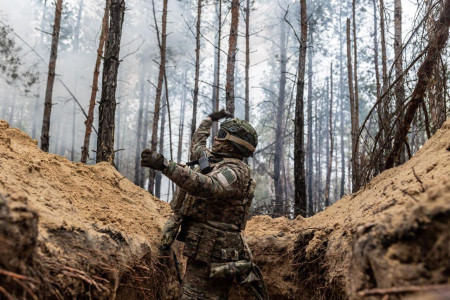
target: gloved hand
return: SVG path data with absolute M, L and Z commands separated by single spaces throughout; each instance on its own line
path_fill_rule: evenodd
M 165 159 L 163 155 L 151 150 L 152 149 L 145 149 L 141 154 L 141 166 L 146 167 L 161 171 L 164 170 L 167 166 L 167 164 L 165 164 Z
M 211 113 L 209 116 L 212 120 L 212 121 L 216 121 L 222 119 L 222 118 L 233 117 L 233 115 L 229 112 L 224 109 L 222 109 L 222 110 Z

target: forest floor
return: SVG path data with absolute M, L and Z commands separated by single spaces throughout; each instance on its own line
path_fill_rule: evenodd
M 139 299 L 176 299 L 178 284 L 173 259 L 159 254 L 158 247 L 161 230 L 170 212 L 168 204 L 155 198 L 125 178 L 110 165 L 103 163 L 91 166 L 72 162 L 62 157 L 42 152 L 28 135 L 0 120 L 0 244 L 8 246 L 0 248 L 0 298 L 20 298 L 25 295 L 34 299 L 50 298 Z M 314 217 L 291 220 L 260 215 L 251 219 L 244 234 L 263 273 L 272 299 L 450 299 L 450 120 L 412 158 L 402 166 L 385 171 L 356 193 L 346 196 Z M 238 288 L 233 290 L 232 299 L 248 299 L 246 292 Z M 181 246 L 175 243 L 178 254 Z

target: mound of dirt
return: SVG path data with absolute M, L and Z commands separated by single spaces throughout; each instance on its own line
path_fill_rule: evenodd
M 24 133 L 9 126 L 4 120 L 0 123 L 0 297 L 22 298 L 175 299 L 178 291 L 178 284 L 173 259 L 158 252 L 160 232 L 170 212 L 170 207 L 127 180 L 110 165 L 102 163 L 92 166 L 71 162 L 64 158 L 39 151 L 37 144 Z M 403 166 L 383 172 L 357 193 L 347 196 L 314 217 L 292 219 L 259 216 L 251 219 L 244 234 L 252 250 L 256 262 L 263 272 L 272 299 L 393 299 L 407 297 L 414 299 L 448 299 L 450 290 L 450 120 Z M 246 292 L 238 288 L 233 290 L 232 299 L 250 299 Z
M 161 230 L 170 212 L 168 205 L 155 198 L 125 178 L 111 166 L 105 163 L 90 166 L 79 163 L 73 163 L 62 157 L 42 152 L 37 148 L 37 142 L 21 131 L 10 127 L 5 121 L 0 121 L 0 196 L 0 257 L 0 295 L 37 297 L 76 298 L 129 298 L 133 295 L 146 299 L 174 298 L 177 291 L 173 265 L 158 254 L 158 243 Z
M 272 219 L 266 216 L 256 217 L 249 221 L 246 234 L 257 263 L 264 273 L 270 294 L 275 299 L 399 299 L 395 297 L 414 296 L 419 292 L 423 293 L 415 299 L 448 299 L 450 292 L 450 120 L 422 147 L 413 158 L 402 166 L 385 171 L 356 193 L 345 197 L 315 216 L 304 219 L 300 217 L 293 221 L 282 218 Z

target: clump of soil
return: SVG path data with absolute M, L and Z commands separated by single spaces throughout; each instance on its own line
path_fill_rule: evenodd
M 249 221 L 246 233 L 257 263 L 261 267 L 266 279 L 270 294 L 276 299 L 378 299 L 387 296 L 391 299 L 406 296 L 412 296 L 421 291 L 421 299 L 445 299 L 439 295 L 449 295 L 450 287 L 450 120 L 444 126 L 422 148 L 413 158 L 402 166 L 385 171 L 356 193 L 344 197 L 321 213 L 309 218 L 299 218 L 293 221 L 282 218 L 272 219 L 266 216 L 256 217 Z M 393 291 L 393 287 L 401 287 L 402 291 Z
M 177 289 L 173 263 L 160 255 L 158 248 L 160 233 L 170 210 L 167 204 L 157 199 L 125 178 L 111 166 L 105 163 L 90 166 L 79 163 L 73 163 L 62 157 L 42 152 L 37 148 L 37 142 L 18 129 L 10 128 L 7 122 L 0 120 L 0 194 L 0 244 L 0 297 L 10 294 L 17 297 L 24 295 L 40 298 L 53 296 L 59 298 L 129 298 L 158 299 L 175 297 Z M 27 280 L 21 278 L 18 274 L 27 276 Z M 15 273 L 9 275 L 1 270 Z

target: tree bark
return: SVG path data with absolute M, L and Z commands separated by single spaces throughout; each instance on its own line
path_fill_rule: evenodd
M 232 0 L 231 9 L 231 20 L 229 40 L 229 46 L 227 62 L 226 79 L 226 109 L 234 115 L 235 108 L 234 97 L 234 74 L 236 58 L 237 48 L 238 27 L 239 19 L 239 0 Z
M 404 104 L 405 100 L 405 93 L 403 72 L 403 68 L 402 64 L 403 60 L 402 49 L 402 9 L 401 0 L 394 0 L 394 28 L 395 26 L 394 35 L 394 49 L 395 59 L 394 63 L 395 67 L 396 80 L 399 79 L 399 80 L 395 87 L 396 107 L 396 113 L 401 119 L 402 113 L 402 108 Z M 399 158 L 399 164 L 405 163 L 406 159 L 405 151 L 401 151 Z
M 355 117 L 355 122 L 359 128 L 359 98 L 358 83 L 357 66 L 358 68 L 357 51 L 357 46 L 356 25 L 356 0 L 353 0 L 352 4 L 353 10 L 353 33 L 354 65 L 354 85 Z
M 387 69 L 387 56 L 386 51 L 385 28 L 384 2 L 385 0 L 380 0 L 380 8 L 379 6 L 380 14 L 380 25 L 381 41 L 382 63 L 382 83 L 383 81 L 382 87 L 381 94 L 384 94 L 387 89 L 389 84 L 388 80 Z M 390 143 L 388 142 L 389 130 L 390 125 L 389 124 L 390 117 L 389 102 L 389 97 L 387 94 L 384 99 L 380 105 L 382 105 L 382 109 L 383 113 L 384 121 L 382 124 L 383 138 L 383 144 L 385 149 L 390 149 Z
M 99 78 L 101 60 L 103 56 L 104 52 L 104 47 L 105 41 L 107 37 L 108 27 L 108 13 L 110 4 L 110 0 L 106 0 L 106 1 L 102 23 L 102 28 L 97 51 L 97 56 L 95 65 L 94 70 L 93 80 L 90 99 L 88 113 L 88 117 L 85 122 L 86 127 L 85 132 L 84 141 L 82 149 L 82 153 L 81 162 L 86 163 L 89 156 L 89 152 L 90 138 L 91 135 L 94 117 L 95 102 L 98 89 L 98 76 Z
M 144 107 L 144 99 L 145 81 L 145 77 L 143 73 L 143 61 L 141 61 L 140 84 L 140 89 L 139 102 L 137 122 L 136 142 L 135 161 L 135 167 L 134 182 L 136 185 L 140 185 L 141 179 L 141 169 L 140 162 L 141 146 L 142 124 L 143 115 Z
M 301 33 L 301 36 L 299 48 L 298 75 L 296 84 L 297 88 L 295 113 L 294 154 L 294 181 L 295 189 L 294 212 L 294 217 L 300 215 L 306 218 L 307 214 L 306 182 L 305 177 L 305 162 L 304 139 L 304 87 L 305 83 L 304 79 L 305 75 L 307 42 L 307 34 L 308 26 L 307 21 L 306 0 L 300 0 Z
M 149 120 L 149 110 L 148 112 L 149 106 L 149 98 L 147 94 L 148 93 L 145 88 L 144 90 L 144 94 L 145 102 L 144 113 L 143 132 L 143 136 L 141 142 L 141 149 L 146 149 L 148 146 L 148 140 Z M 145 183 L 145 169 L 147 168 L 139 168 L 141 169 L 139 186 L 144 187 Z
M 215 72 L 214 76 L 213 95 L 213 111 L 219 111 L 220 93 L 220 68 L 221 50 L 222 28 L 222 0 L 219 0 L 215 2 L 218 21 L 217 45 L 215 53 Z M 218 129 L 218 122 L 213 122 L 212 129 L 211 138 L 213 139 L 217 133 Z
M 125 0 L 111 0 L 110 11 L 110 27 L 106 44 L 104 65 L 103 69 L 102 86 L 102 94 L 99 106 L 99 125 L 97 145 L 97 163 L 104 161 L 114 164 L 114 141 L 115 121 L 116 99 L 116 91 L 118 70 L 120 61 L 119 55 L 120 51 L 120 45 L 125 8 Z
M 309 34 L 310 38 L 310 50 L 308 54 L 308 99 L 307 112 L 308 124 L 307 147 L 307 154 L 308 158 L 307 165 L 307 176 L 308 184 L 307 182 L 308 196 L 308 215 L 311 216 L 314 214 L 313 205 L 313 155 L 312 134 L 313 136 L 312 127 L 313 123 L 312 110 L 312 96 L 313 98 L 312 83 L 313 71 L 312 67 L 313 59 L 313 53 L 312 49 L 313 45 L 313 41 L 312 26 L 310 26 Z
M 177 162 L 179 163 L 181 162 L 182 154 L 182 145 L 184 130 L 185 109 L 186 97 L 187 97 L 186 92 L 186 88 L 183 88 L 179 115 L 180 115 L 179 127 L 178 134 L 178 141 L 177 158 Z M 188 86 L 187 85 L 187 67 L 185 67 L 183 75 L 183 79 L 184 87 Z
M 167 13 L 167 8 L 168 0 L 164 0 L 163 2 L 162 25 L 161 36 L 157 25 L 155 9 L 154 1 L 152 0 L 153 7 L 153 11 L 155 26 L 157 33 L 158 44 L 160 49 L 160 59 L 158 79 L 153 116 L 152 132 L 151 141 L 151 150 L 156 152 L 157 148 L 157 143 L 158 125 L 160 113 L 162 86 L 164 78 L 165 69 L 166 51 L 166 35 Z M 149 169 L 149 174 L 148 191 L 152 194 L 154 194 L 155 176 L 155 172 L 153 169 Z
M 345 176 L 346 178 L 345 169 L 345 154 L 344 131 L 344 124 L 345 120 L 344 113 L 345 104 L 344 97 L 344 72 L 343 41 L 343 32 L 341 18 L 342 20 L 342 6 L 340 6 L 340 10 L 339 14 L 340 18 L 339 24 L 340 54 L 339 62 L 340 66 L 340 113 L 339 117 L 340 121 L 340 141 L 341 171 L 340 194 L 339 194 L 341 199 L 344 195 L 345 191 Z
M 45 106 L 44 110 L 41 137 L 41 149 L 47 153 L 49 149 L 49 142 L 50 136 L 49 136 L 51 117 L 52 102 L 53 84 L 54 86 L 55 72 L 58 48 L 58 44 L 60 32 L 60 28 L 62 7 L 62 0 L 56 0 L 55 12 L 54 23 L 52 35 L 52 41 L 51 48 L 48 71 L 48 75 L 46 91 L 45 98 Z
M 359 189 L 359 181 L 358 170 L 357 153 L 358 149 L 357 144 L 358 125 L 356 123 L 356 116 L 355 99 L 353 85 L 353 81 L 351 51 L 350 23 L 350 19 L 347 19 L 347 57 L 348 79 L 350 102 L 351 128 L 352 152 L 352 158 L 351 162 L 352 166 L 352 191 L 355 192 Z
M 333 94 L 333 66 L 331 63 L 330 70 L 330 93 L 329 116 L 329 129 L 330 147 L 329 160 L 327 168 L 326 182 L 325 193 L 325 207 L 329 206 L 330 204 L 330 184 L 332 167 L 333 157 L 334 146 L 333 133 L 333 121 L 332 116 Z
M 199 79 L 200 57 L 200 38 L 201 30 L 200 32 L 201 24 L 202 2 L 202 0 L 198 0 L 197 16 L 196 33 L 196 48 L 195 52 L 196 56 L 195 65 L 195 77 L 194 81 L 193 102 L 193 112 L 191 126 L 191 131 L 190 140 L 191 142 L 196 129 L 197 107 L 198 101 L 199 83 Z
M 166 108 L 167 108 L 165 104 L 163 104 L 160 111 L 161 117 L 160 131 L 159 140 L 159 153 L 163 154 L 164 152 L 164 140 L 165 130 L 166 112 Z M 158 198 L 162 197 L 161 196 L 161 185 L 162 175 L 160 171 L 155 172 L 155 191 L 154 195 Z M 164 93 L 164 98 L 166 98 L 168 94 Z
M 419 106 L 424 99 L 424 96 L 432 78 L 430 75 L 433 69 L 439 61 L 439 56 L 443 49 L 446 45 L 448 40 L 450 23 L 450 0 L 446 0 L 443 5 L 439 18 L 436 22 L 434 33 L 429 42 L 426 56 L 423 62 L 419 68 L 417 77 L 418 79 L 410 101 L 406 107 L 405 113 L 397 128 L 392 149 L 386 161 L 386 169 L 391 168 L 397 163 L 401 150 L 405 144 L 408 132 L 415 114 Z
M 275 190 L 275 202 L 273 216 L 278 217 L 282 215 L 284 210 L 284 195 L 282 186 L 281 165 L 284 148 L 284 129 L 283 125 L 285 105 L 286 74 L 286 38 L 285 21 L 281 19 L 280 24 L 280 79 L 278 99 L 277 104 L 276 121 L 275 142 L 274 165 L 273 177 Z
M 246 41 L 246 47 L 245 54 L 246 52 L 245 74 L 245 121 L 249 121 L 250 114 L 249 93 L 249 78 L 250 56 L 250 11 L 251 9 L 250 4 L 250 0 L 247 0 L 246 11 L 246 20 L 245 18 L 246 26 L 246 35 L 245 33 Z

